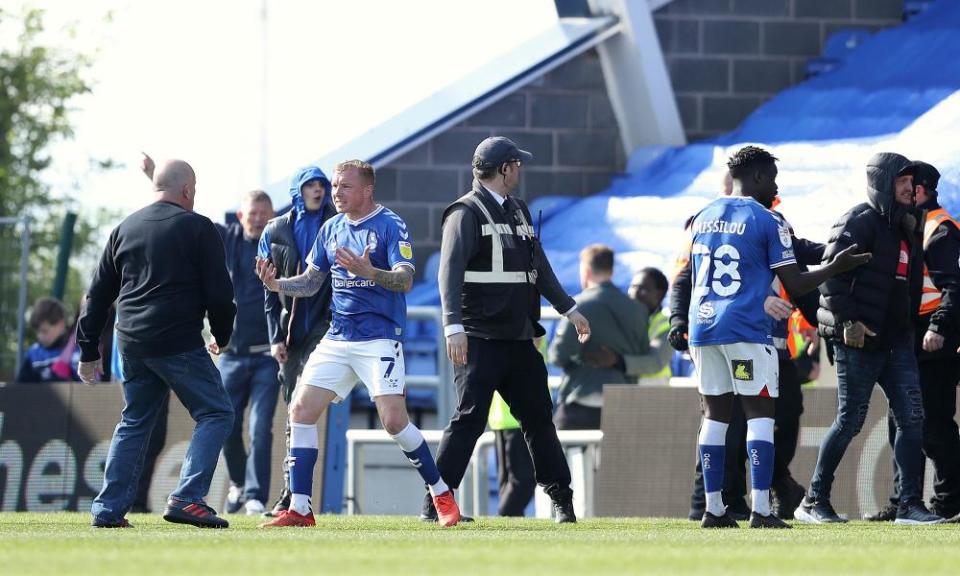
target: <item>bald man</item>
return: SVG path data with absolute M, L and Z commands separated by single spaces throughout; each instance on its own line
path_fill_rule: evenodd
M 223 243 L 211 220 L 193 212 L 197 178 L 191 166 L 182 160 L 168 160 L 156 168 L 152 178 L 155 202 L 125 218 L 111 234 L 87 294 L 86 310 L 79 320 L 77 341 L 82 351 L 78 372 L 84 383 L 93 384 L 101 370 L 100 337 L 110 305 L 116 300 L 117 315 L 116 336 L 123 367 L 122 382 L 125 405 L 111 443 L 105 466 L 103 488 L 92 505 L 93 527 L 122 528 L 131 526 L 124 517 L 132 505 L 149 436 L 169 390 L 175 393 L 197 424 L 182 467 L 179 484 L 171 495 L 163 516 L 166 521 L 223 529 L 229 525 L 204 503 L 223 443 L 232 428 L 234 416 L 232 405 L 209 353 L 217 353 L 229 343 L 236 311 L 233 301 L 233 288 L 225 263 Z M 206 344 L 201 333 L 206 315 L 215 342 Z

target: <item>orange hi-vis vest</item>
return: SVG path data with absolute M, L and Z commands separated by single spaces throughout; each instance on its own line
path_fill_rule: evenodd
M 924 265 L 923 274 L 923 281 L 921 299 L 919 314 L 923 316 L 933 313 L 941 303 L 941 291 L 937 289 L 932 280 L 926 265 Z M 960 231 L 960 225 L 943 207 L 927 212 L 923 234 L 923 246 L 925 251 L 930 239 L 940 224 L 945 221 L 949 221 Z

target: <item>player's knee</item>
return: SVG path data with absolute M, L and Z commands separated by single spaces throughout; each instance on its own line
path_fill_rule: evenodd
M 302 424 L 316 424 L 320 415 L 320 411 L 308 402 L 304 400 L 302 396 L 298 396 L 291 404 L 289 410 L 289 414 L 291 422 Z
M 403 412 L 398 410 L 396 411 L 390 411 L 381 415 L 381 422 L 385 431 L 392 435 L 398 434 L 404 430 L 409 423 L 409 417 Z

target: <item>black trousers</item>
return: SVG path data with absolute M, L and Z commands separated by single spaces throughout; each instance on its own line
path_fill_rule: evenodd
M 524 512 L 535 492 L 536 484 L 533 461 L 521 431 L 517 429 L 495 430 L 496 441 L 495 445 L 498 471 L 499 495 L 498 516 L 524 517 Z
M 772 485 L 774 489 L 784 489 L 792 480 L 789 466 L 795 456 L 799 440 L 800 420 L 803 410 L 802 380 L 793 361 L 781 358 L 779 362 L 779 396 L 776 401 L 774 441 L 775 449 Z M 735 402 L 726 437 L 726 451 L 724 485 L 722 492 L 723 501 L 729 504 L 745 496 L 747 491 L 746 484 L 746 419 L 739 402 Z M 691 515 L 698 514 L 705 506 L 705 500 L 701 465 L 697 457 L 693 494 L 691 498 Z
M 960 512 L 960 431 L 955 420 L 958 378 L 960 380 L 960 357 L 949 356 L 944 358 L 926 359 L 918 363 L 923 404 L 925 415 L 923 430 L 923 449 L 926 456 L 934 463 L 934 495 L 930 502 L 939 512 L 952 516 Z M 890 502 L 898 504 L 899 470 L 894 462 L 894 491 Z M 892 415 L 888 413 L 888 438 L 892 447 L 896 429 Z
M 437 465 L 444 482 L 453 489 L 459 487 L 478 439 L 485 429 L 494 391 L 498 392 L 510 408 L 512 414 L 520 423 L 523 435 L 533 459 L 536 480 L 554 500 L 568 495 L 571 478 L 569 468 L 552 420 L 552 402 L 547 385 L 547 374 L 543 359 L 530 340 L 490 340 L 468 337 L 468 363 L 464 366 L 456 366 L 454 382 L 457 394 L 457 408 L 442 436 L 437 455 Z

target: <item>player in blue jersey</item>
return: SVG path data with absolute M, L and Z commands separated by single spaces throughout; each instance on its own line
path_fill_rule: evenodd
M 772 319 L 764 312 L 764 303 L 775 275 L 791 295 L 805 294 L 834 275 L 868 262 L 870 254 L 855 254 L 856 244 L 838 254 L 834 260 L 813 272 L 802 272 L 796 264 L 789 227 L 778 215 L 763 206 L 769 206 L 778 192 L 776 158 L 762 148 L 747 146 L 735 153 L 727 163 L 733 182 L 732 196 L 715 199 L 695 216 L 690 227 L 693 235 L 690 254 L 694 281 L 689 316 L 689 342 L 704 405 L 704 417 L 697 443 L 704 476 L 706 508 L 701 525 L 706 528 L 738 527 L 735 520 L 728 514 L 721 499 L 725 454 L 724 441 L 735 397 L 739 395 L 747 421 L 747 449 L 751 470 L 753 512 L 749 524 L 755 528 L 787 528 L 791 527 L 770 513 L 769 490 L 772 476 L 774 449 L 773 441 L 775 399 L 778 395 L 778 357 L 771 338 Z
M 303 274 L 289 278 L 276 278 L 276 270 L 268 260 L 258 260 L 258 274 L 268 289 L 292 296 L 310 296 L 318 290 L 327 274 L 332 276 L 332 318 L 329 330 L 307 361 L 291 405 L 290 480 L 292 496 L 289 510 L 262 525 L 272 527 L 315 525 L 310 499 L 318 450 L 316 423 L 330 403 L 345 400 L 358 379 L 365 384 L 376 405 L 383 427 L 393 438 L 423 478 L 432 494 L 441 524 L 451 527 L 460 521 L 460 512 L 452 493 L 440 477 L 435 461 L 419 429 L 410 422 L 404 401 L 405 375 L 402 346 L 406 316 L 405 294 L 412 287 L 414 268 L 413 252 L 406 226 L 397 214 L 373 201 L 375 177 L 372 165 L 355 159 L 337 164 L 332 178 L 332 198 L 339 214 L 323 224 L 307 260 L 309 267 Z

